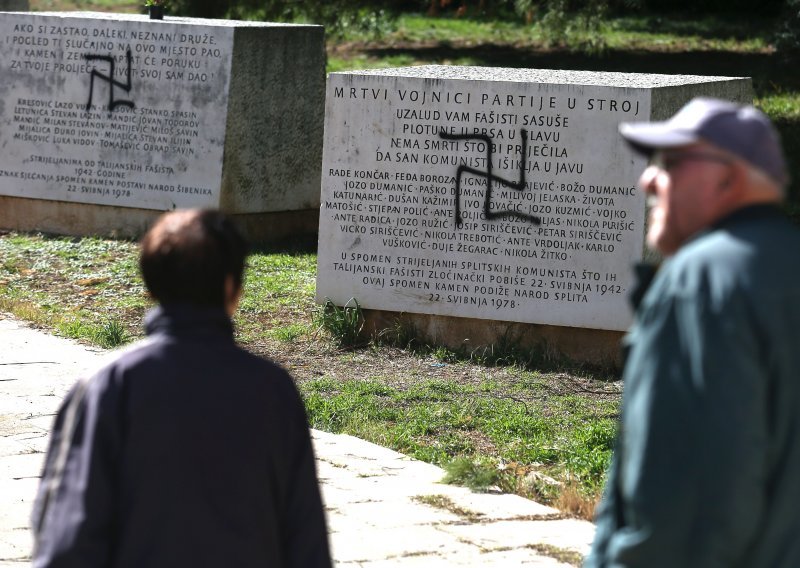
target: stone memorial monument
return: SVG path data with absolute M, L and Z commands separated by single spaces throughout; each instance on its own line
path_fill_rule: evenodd
M 0 17 L 0 189 L 0 227 L 77 234 L 140 235 L 159 212 L 184 207 L 215 207 L 233 215 L 252 239 L 275 238 L 302 231 L 317 232 L 324 103 L 324 29 L 317 26 L 177 18 L 150 21 L 146 16 L 90 13 L 14 13 Z
M 472 346 L 494 342 L 501 333 L 531 344 L 544 341 L 571 357 L 596 362 L 614 360 L 618 351 L 617 341 L 632 320 L 627 298 L 632 279 L 632 264 L 644 256 L 645 198 L 635 185 L 646 163 L 626 148 L 616 129 L 620 121 L 666 119 L 694 95 L 711 95 L 739 101 L 752 100 L 751 81 L 745 78 L 650 75 L 588 72 L 430 66 L 331 74 L 328 79 L 320 218 L 317 299 L 343 305 L 354 297 L 376 326 L 401 313 L 428 338 L 456 347 L 468 338 Z

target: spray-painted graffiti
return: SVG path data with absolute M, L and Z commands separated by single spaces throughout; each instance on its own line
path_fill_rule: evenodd
M 127 67 L 126 73 L 127 77 L 127 82 L 123 83 L 114 79 L 115 73 L 115 61 L 112 56 L 94 55 L 84 55 L 84 58 L 89 61 L 107 61 L 110 66 L 109 74 L 105 75 L 93 68 L 90 73 L 90 79 L 89 96 L 86 109 L 91 111 L 95 79 L 96 78 L 109 83 L 109 99 L 108 110 L 112 111 L 119 106 L 124 106 L 130 108 L 134 108 L 135 104 L 129 100 L 115 99 L 115 87 L 118 87 L 130 93 L 132 86 L 131 76 L 132 68 L 132 56 L 130 47 L 126 51 Z
M 542 222 L 539 217 L 513 210 L 491 211 L 492 182 L 496 182 L 506 187 L 519 191 L 524 191 L 526 182 L 525 175 L 525 161 L 527 153 L 528 132 L 521 128 L 521 137 L 522 141 L 520 163 L 520 179 L 516 183 L 499 177 L 492 174 L 493 147 L 493 141 L 488 135 L 476 134 L 450 134 L 444 131 L 438 133 L 441 138 L 449 140 L 477 140 L 485 142 L 487 150 L 487 161 L 486 172 L 460 164 L 457 170 L 455 194 L 455 218 L 457 227 L 461 227 L 463 222 L 461 216 L 461 178 L 464 173 L 470 173 L 487 179 L 484 206 L 484 215 L 487 220 L 511 218 L 518 218 L 538 225 Z

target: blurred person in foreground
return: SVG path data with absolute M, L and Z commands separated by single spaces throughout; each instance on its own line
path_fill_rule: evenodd
M 710 568 L 797 568 L 800 562 L 800 233 L 778 209 L 789 180 L 778 136 L 767 118 L 756 109 L 713 99 L 694 99 L 667 122 L 621 124 L 620 132 L 633 148 L 651 159 L 639 182 L 650 203 L 647 243 L 666 258 L 640 301 L 633 326 L 624 340 L 627 351 L 620 432 L 603 499 L 598 509 L 596 537 L 585 567 Z
M 331 567 L 327 535 L 305 410 L 290 376 L 277 366 L 248 353 L 235 345 L 231 319 L 240 301 L 247 245 L 228 219 L 214 211 L 184 210 L 163 215 L 142 240 L 140 266 L 145 284 L 158 305 L 145 319 L 148 339 L 124 351 L 90 379 L 79 381 L 67 396 L 56 419 L 33 517 L 35 541 L 33 567 L 192 567 Z

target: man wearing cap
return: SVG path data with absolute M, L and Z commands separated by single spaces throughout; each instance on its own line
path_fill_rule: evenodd
M 647 243 L 666 258 L 638 306 L 635 321 L 626 338 L 625 389 L 619 437 L 602 502 L 598 508 L 596 537 L 585 567 L 704 567 L 800 567 L 800 233 L 779 210 L 788 178 L 778 136 L 767 118 L 756 109 L 712 99 L 694 99 L 667 122 L 621 124 L 620 132 L 635 150 L 651 158 L 639 181 L 650 206 Z

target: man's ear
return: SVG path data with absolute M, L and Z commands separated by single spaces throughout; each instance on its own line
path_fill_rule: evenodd
M 224 284 L 225 298 L 225 309 L 229 316 L 233 316 L 237 309 L 243 292 L 242 286 L 237 286 L 232 275 L 228 274 L 225 278 Z
M 745 187 L 747 180 L 747 171 L 739 162 L 734 162 L 727 168 L 725 176 L 722 179 L 719 185 L 719 188 L 726 193 L 738 194 Z
M 732 164 L 725 169 L 725 173 L 718 185 L 719 189 L 723 191 L 726 191 L 733 187 L 736 181 L 737 175 L 736 171 L 737 169 L 736 164 Z
M 727 168 L 726 172 L 719 182 L 715 193 L 716 209 L 719 216 L 725 215 L 740 207 L 746 195 L 747 181 L 747 171 L 740 163 L 734 162 Z

